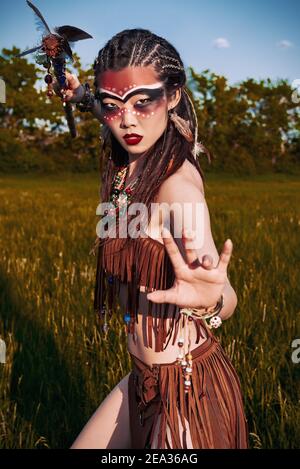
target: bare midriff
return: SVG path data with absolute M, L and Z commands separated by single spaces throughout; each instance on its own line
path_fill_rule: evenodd
M 138 323 L 135 322 L 136 343 L 134 343 L 133 334 L 128 333 L 128 351 L 142 361 L 150 366 L 155 363 L 171 363 L 176 361 L 179 352 L 179 348 L 177 344 L 179 337 L 179 330 L 175 341 L 175 345 L 172 345 L 173 335 L 164 351 L 159 352 L 155 352 L 154 346 L 155 344 L 155 337 L 153 332 L 152 337 L 152 348 L 147 345 L 147 340 L 145 336 L 146 326 L 142 324 L 146 319 L 148 311 L 149 300 L 147 298 L 147 294 L 145 291 L 145 287 L 140 286 L 139 305 Z M 199 343 L 196 343 L 197 333 L 193 322 L 187 327 L 190 327 L 190 341 L 191 339 L 190 351 L 200 346 L 207 338 L 207 332 L 202 328 L 203 334 L 206 338 L 199 337 Z M 126 311 L 127 299 L 127 283 L 120 283 L 119 298 L 121 308 L 124 313 Z M 166 319 L 166 326 L 168 331 L 170 324 L 170 319 Z M 186 332 L 185 342 L 188 343 L 188 330 Z

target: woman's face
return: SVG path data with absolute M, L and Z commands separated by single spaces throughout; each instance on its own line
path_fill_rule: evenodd
M 102 122 L 108 126 L 117 140 L 128 153 L 133 154 L 139 154 L 148 150 L 159 138 L 163 133 L 166 127 L 168 118 L 168 110 L 170 106 L 166 97 L 163 83 L 159 81 L 152 66 L 147 66 L 135 67 L 131 66 L 118 71 L 106 71 L 100 74 L 97 85 L 98 89 L 97 98 L 100 99 L 102 114 Z

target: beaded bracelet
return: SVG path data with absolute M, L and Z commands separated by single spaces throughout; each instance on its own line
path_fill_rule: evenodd
M 205 321 L 210 318 L 209 324 L 206 325 L 210 328 L 216 328 L 222 325 L 222 320 L 219 314 L 220 312 L 224 306 L 224 297 L 222 293 L 220 298 L 213 309 L 213 310 L 208 311 L 206 307 L 205 309 L 205 313 L 203 314 L 197 314 L 197 313 L 202 310 L 195 308 L 181 308 L 180 311 L 183 315 L 184 314 L 189 317 L 190 316 L 194 316 L 197 318 L 204 319 Z
M 191 343 L 191 323 L 193 320 L 192 315 L 205 320 L 210 318 L 210 324 L 206 327 L 213 328 L 219 327 L 222 323 L 222 319 L 218 315 L 223 307 L 224 305 L 224 298 L 222 294 L 215 307 L 209 311 L 205 307 L 206 314 L 201 315 L 195 314 L 201 309 L 193 308 L 181 308 L 179 313 L 182 313 L 179 324 L 180 329 L 179 334 L 179 338 L 177 343 L 179 348 L 177 359 L 177 363 L 181 366 L 184 383 L 184 390 L 186 394 L 190 391 L 192 383 L 192 371 L 193 367 L 191 349 L 190 351 Z M 188 333 L 188 346 L 186 351 L 186 335 Z M 188 331 L 186 331 L 187 327 Z
M 91 92 L 90 87 L 88 82 L 85 82 L 83 85 L 85 89 L 85 91 L 83 97 L 79 103 L 76 103 L 76 107 L 79 111 L 84 112 L 92 112 L 94 105 L 95 101 L 95 97 L 93 93 Z

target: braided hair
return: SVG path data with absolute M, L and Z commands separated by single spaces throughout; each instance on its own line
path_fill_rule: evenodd
M 196 167 L 204 182 L 204 176 L 198 160 L 193 153 L 194 146 L 197 139 L 197 118 L 193 103 L 186 87 L 186 75 L 183 63 L 177 50 L 168 41 L 146 29 L 138 28 L 123 30 L 111 38 L 99 52 L 93 66 L 95 77 L 94 81 L 95 95 L 97 91 L 98 75 L 107 70 L 117 71 L 130 66 L 145 66 L 152 65 L 160 81 L 164 83 L 167 97 L 171 97 L 178 88 L 182 88 L 181 99 L 173 110 L 182 118 L 189 121 L 191 130 L 194 136 L 194 142 L 189 142 L 179 133 L 171 119 L 168 119 L 167 128 L 163 134 L 148 151 L 142 167 L 142 176 L 137 184 L 131 202 L 145 203 L 149 212 L 150 203 L 154 201 L 161 185 L 166 179 L 181 167 L 186 158 Z M 101 195 L 102 203 L 109 200 L 111 185 L 117 166 L 129 164 L 128 153 L 115 138 L 109 128 L 103 125 L 102 132 L 102 158 L 100 162 L 100 171 L 102 176 Z

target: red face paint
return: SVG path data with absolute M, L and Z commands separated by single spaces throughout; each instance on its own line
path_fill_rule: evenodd
M 164 103 L 165 99 L 164 83 L 158 81 L 152 67 L 128 67 L 119 71 L 106 71 L 101 74 L 100 81 L 96 97 L 101 101 L 102 113 L 103 119 L 109 122 L 120 118 L 127 112 L 131 113 L 139 118 L 149 118 L 154 115 L 158 107 Z
M 159 80 L 153 66 L 131 67 L 132 66 L 116 71 L 107 70 L 99 75 L 97 86 L 96 97 L 101 103 L 103 121 L 110 129 L 114 136 L 127 151 L 132 154 L 141 154 L 150 148 L 162 135 L 166 127 L 168 119 L 168 106 L 165 87 L 163 82 Z

